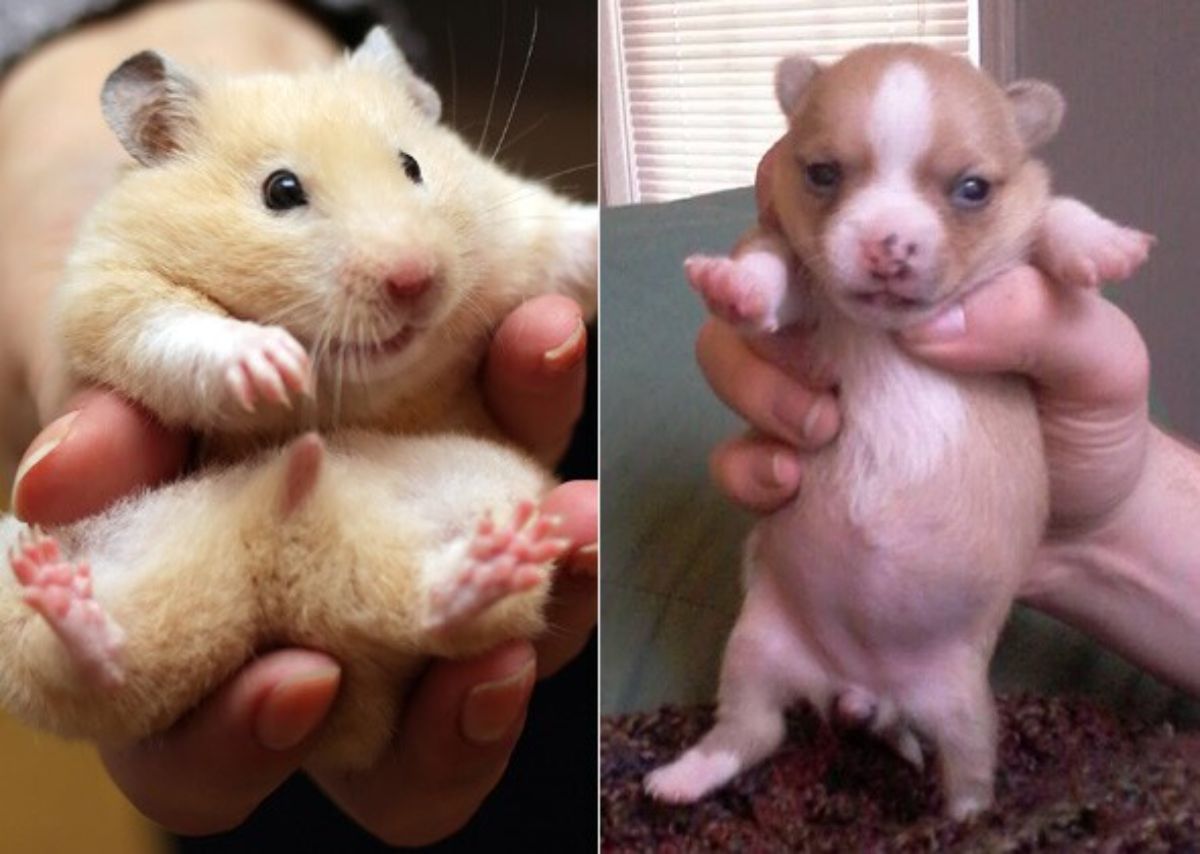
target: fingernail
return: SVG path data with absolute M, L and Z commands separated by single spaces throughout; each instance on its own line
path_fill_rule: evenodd
M 261 746 L 274 751 L 285 751 L 294 748 L 311 735 L 324 719 L 336 695 L 336 685 L 340 678 L 340 669 L 334 664 L 314 666 L 297 673 L 275 686 L 260 706 L 255 723 L 255 735 Z
M 585 351 L 586 347 L 586 329 L 583 323 L 582 319 L 578 319 L 575 327 L 570 336 L 560 344 L 544 353 L 543 358 L 546 365 L 554 370 L 562 370 L 577 363 Z
M 777 452 L 772 455 L 771 464 L 771 481 L 768 485 L 772 487 L 792 486 L 800 476 L 799 463 L 792 455 L 781 452 Z
M 818 397 L 811 405 L 808 412 L 805 417 L 802 426 L 802 432 L 805 438 L 811 439 L 815 438 L 815 434 L 818 422 L 824 410 L 825 406 L 824 400 Z
M 462 716 L 462 731 L 467 740 L 482 746 L 493 744 L 509 732 L 523 712 L 535 678 L 535 661 L 531 655 L 529 660 L 514 673 L 507 678 L 477 686 L 470 692 L 464 704 Z
M 45 459 L 67 439 L 79 412 L 75 411 L 58 418 L 41 434 L 35 444 L 28 449 L 17 470 L 11 494 L 11 505 L 14 513 L 21 518 L 20 503 L 20 486 L 26 475 Z
M 902 331 L 901 335 L 907 340 L 915 342 L 936 342 L 952 340 L 963 336 L 966 330 L 965 313 L 961 304 L 956 303 L 948 309 L 925 323 Z
M 598 568 L 598 543 L 591 543 L 575 550 L 566 564 L 566 569 L 574 575 L 587 576 L 595 576 Z

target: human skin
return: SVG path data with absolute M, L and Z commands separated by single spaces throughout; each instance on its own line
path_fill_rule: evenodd
M 165 429 L 111 392 L 88 389 L 61 405 L 45 331 L 46 308 L 80 219 L 127 158 L 99 116 L 97 83 L 125 57 L 152 44 L 184 60 L 207 51 L 235 69 L 296 68 L 327 61 L 341 49 L 328 34 L 282 4 L 214 0 L 149 6 L 56 40 L 29 56 L 0 83 L 0 313 L 6 332 L 0 339 L 0 413 L 18 412 L 30 397 L 43 430 L 25 452 L 13 498 L 15 512 L 30 523 L 59 524 L 97 512 L 121 496 L 177 475 L 186 456 L 188 437 Z M 346 813 L 387 843 L 409 846 L 431 842 L 462 827 L 501 777 L 519 734 L 535 679 L 558 670 L 585 645 L 595 623 L 596 483 L 566 482 L 546 496 L 543 511 L 563 516 L 566 532 L 578 545 L 559 573 L 549 621 L 557 630 L 536 645 L 518 640 L 471 660 L 434 662 L 414 691 L 389 751 L 374 769 L 354 776 L 313 775 L 316 782 Z M 340 671 L 336 661 L 318 652 L 291 648 L 259 657 L 154 743 L 102 754 L 112 778 L 141 811 L 173 832 L 210 833 L 234 827 L 303 763 L 336 693 Z M 547 464 L 561 457 L 581 411 L 586 375 L 586 334 L 578 305 L 553 295 L 528 302 L 507 318 L 496 333 L 480 376 L 484 394 L 499 424 Z
M 1085 631 L 1159 677 L 1195 695 L 1200 695 L 1200 663 L 1193 651 L 1200 642 L 1200 516 L 1200 453 L 1151 424 L 1148 415 L 1149 361 L 1145 344 L 1130 318 L 1094 291 L 1064 288 L 1028 266 L 1004 274 L 926 324 L 901 334 L 900 341 L 914 355 L 948 371 L 1016 372 L 1029 377 L 1039 409 L 1051 482 L 1051 520 L 1047 535 L 1021 584 L 1020 599 Z M 759 512 L 770 512 L 794 496 L 803 478 L 804 452 L 820 448 L 837 434 L 839 415 L 831 377 L 792 376 L 751 348 L 730 328 L 710 319 L 700 330 L 696 350 L 702 370 L 719 397 L 754 425 L 755 431 L 720 444 L 709 460 L 716 482 L 733 500 Z M 761 190 L 776 152 L 774 147 L 759 167 L 759 201 L 766 221 L 771 219 Z

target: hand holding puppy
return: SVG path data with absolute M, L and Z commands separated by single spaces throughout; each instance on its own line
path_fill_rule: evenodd
M 899 340 L 909 352 L 941 368 L 956 371 L 1014 371 L 1030 377 L 1038 403 L 1051 481 L 1051 530 L 1018 591 L 1021 599 L 1085 630 L 1169 682 L 1200 694 L 1200 668 L 1180 651 L 1194 647 L 1200 634 L 1200 581 L 1179 568 L 1194 565 L 1200 554 L 1200 541 L 1192 534 L 1200 520 L 1200 457 L 1194 449 L 1154 427 L 1148 417 L 1149 361 L 1146 346 L 1133 322 L 1121 310 L 1092 291 L 1064 287 L 1029 266 L 1007 272 L 925 324 L 906 332 Z M 696 351 L 701 367 L 719 397 L 751 423 L 755 431 L 729 440 L 714 450 L 710 463 L 716 482 L 730 498 L 757 512 L 771 512 L 792 498 L 804 477 L 804 452 L 832 440 L 839 426 L 836 399 L 825 384 L 799 380 L 756 352 L 731 328 L 709 319 L 699 332 Z M 773 220 L 764 192 L 778 146 L 762 158 L 757 185 L 762 222 Z

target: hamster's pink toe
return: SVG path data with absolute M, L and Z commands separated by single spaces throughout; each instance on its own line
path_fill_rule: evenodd
M 57 542 L 44 534 L 25 535 L 10 560 L 14 574 L 23 588 L 23 600 L 47 621 L 82 674 L 98 687 L 111 688 L 122 684 L 124 673 L 119 660 L 124 643 L 124 632 L 92 597 L 91 569 L 84 563 L 75 564 L 62 560 Z
M 538 514 L 532 502 L 521 502 L 510 521 L 498 526 L 489 514 L 478 523 L 461 567 L 434 590 L 430 599 L 430 627 L 437 631 L 469 620 L 502 599 L 537 586 L 545 577 L 545 565 L 566 553 L 570 542 L 557 536 L 558 520 Z

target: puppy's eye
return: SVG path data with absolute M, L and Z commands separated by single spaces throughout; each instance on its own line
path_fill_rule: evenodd
M 972 175 L 968 175 L 958 180 L 951 190 L 950 197 L 951 203 L 960 208 L 976 208 L 985 204 L 991 196 L 991 184 L 984 178 Z
M 415 183 L 421 184 L 423 180 L 420 166 L 416 159 L 405 152 L 401 151 L 399 156 L 404 170 L 407 177 Z
M 292 172 L 288 170 L 278 170 L 270 174 L 263 185 L 263 201 L 267 208 L 276 211 L 282 211 L 306 205 L 308 201 L 306 193 L 298 177 Z
M 837 188 L 842 178 L 842 171 L 840 165 L 836 162 L 816 162 L 805 166 L 805 177 L 808 184 L 812 189 L 822 194 L 831 192 Z

